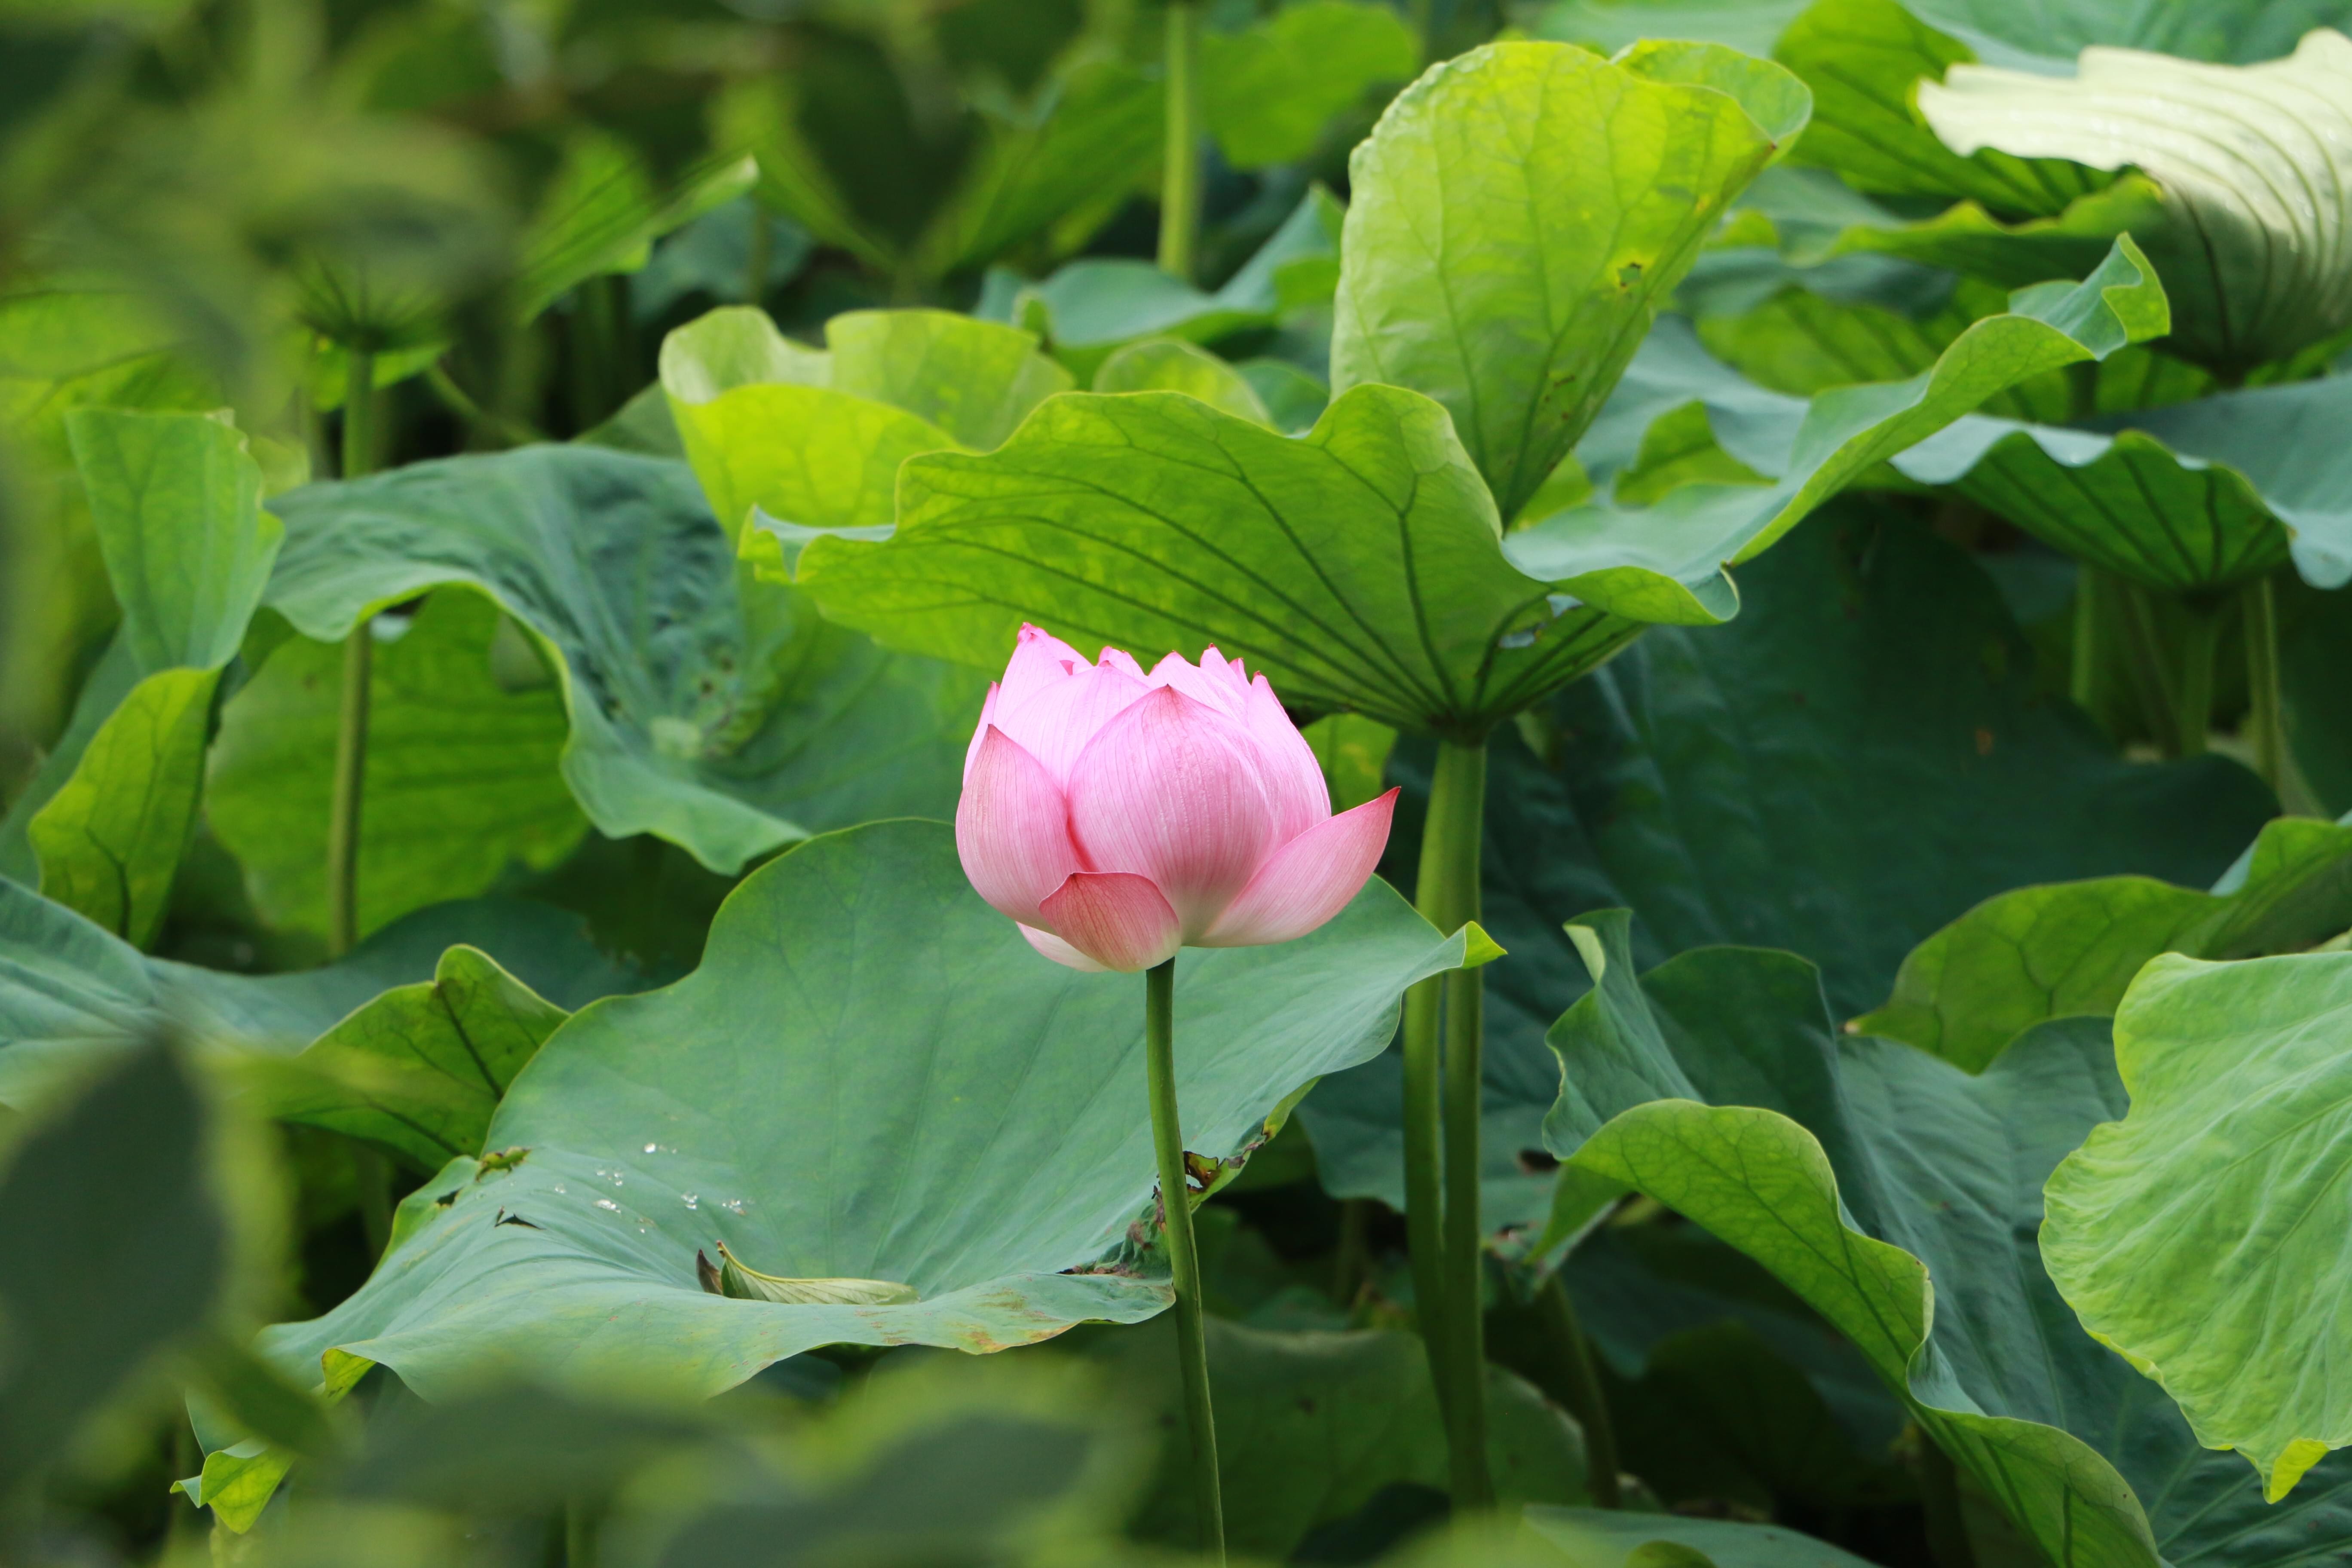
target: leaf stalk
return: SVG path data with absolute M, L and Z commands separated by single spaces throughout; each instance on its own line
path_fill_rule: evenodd
M 2243 590 L 2243 630 L 2247 650 L 2250 704 L 2247 725 L 2259 773 L 2283 799 L 2285 794 L 2285 754 L 2276 597 L 2273 580 L 2266 574 Z
M 1164 75 L 1165 132 L 1158 262 L 1162 270 L 1187 283 L 1195 282 L 1202 210 L 1202 117 L 1199 66 L 1202 0 L 1171 0 L 1166 8 Z
M 1494 1500 L 1486 1447 L 1479 1117 L 1483 1100 L 1483 991 L 1481 972 L 1472 968 L 1423 982 L 1407 995 L 1404 1045 L 1408 1229 L 1423 1335 L 1446 1424 L 1453 1498 L 1456 1510 L 1485 1508 Z M 1442 931 L 1452 932 L 1478 917 L 1486 752 L 1485 742 L 1447 740 L 1440 744 L 1419 868 L 1417 908 Z
M 357 942 L 356 888 L 367 742 L 373 647 L 370 616 L 362 616 L 346 637 L 343 648 L 336 747 L 328 825 L 327 901 L 329 950 L 333 957 L 348 952 Z M 347 481 L 366 475 L 374 464 L 377 406 L 372 352 L 355 347 L 347 350 L 348 373 L 341 433 L 341 478 Z
M 1174 959 L 1170 959 L 1146 973 L 1146 1046 L 1150 1112 L 1166 1236 L 1175 1289 L 1178 1345 L 1201 1549 L 1221 1565 L 1225 1562 L 1221 1484 L 1205 1347 L 1204 1312 L 1175 1079 L 1173 1040 Z

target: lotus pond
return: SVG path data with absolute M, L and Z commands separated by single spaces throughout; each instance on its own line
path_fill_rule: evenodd
M 0 6 L 0 1563 L 327 1568 L 1375 1563 L 1425 1568 L 2352 1568 L 2352 0 L 49 0 Z

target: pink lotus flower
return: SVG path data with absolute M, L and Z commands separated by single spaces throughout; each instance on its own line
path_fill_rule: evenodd
M 1171 652 L 1148 675 L 1127 652 L 1107 647 L 1097 664 L 1036 626 L 1024 626 L 1002 682 L 992 687 L 967 758 L 956 826 L 961 860 L 975 889 L 1048 958 L 1080 970 L 1144 971 L 1173 956 L 1180 946 L 1243 946 L 1284 942 L 1310 932 L 1335 916 L 1370 879 L 1388 837 L 1396 791 L 1335 816 L 1317 759 L 1261 674 L 1255 680 L 1211 647 L 1197 666 Z

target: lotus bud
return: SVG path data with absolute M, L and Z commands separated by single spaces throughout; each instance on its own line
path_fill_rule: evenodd
M 975 889 L 1047 957 L 1079 970 L 1139 972 L 1171 958 L 1181 946 L 1256 946 L 1295 940 L 1331 920 L 1368 881 L 1386 844 L 1397 791 L 1334 816 L 1319 765 L 1267 682 L 1208 647 L 1197 665 L 1171 652 L 1149 672 L 1116 647 L 1091 662 L 1037 626 L 1024 626 L 1003 679 L 991 688 L 969 752 L 956 825 L 961 860 Z

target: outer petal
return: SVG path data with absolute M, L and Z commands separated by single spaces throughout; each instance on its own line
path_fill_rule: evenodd
M 1099 667 L 1081 664 L 1071 677 L 1043 689 L 1019 704 L 999 703 L 995 721 L 1007 734 L 1043 764 L 1058 787 L 1066 784 L 1073 764 L 1088 742 L 1113 718 L 1151 689 L 1143 679 L 1107 660 Z
M 1095 736 L 1071 770 L 1067 792 L 1072 838 L 1088 870 L 1134 873 L 1149 879 L 1176 910 L 1188 940 L 1197 940 L 1247 883 L 1276 845 L 1275 811 L 1263 783 L 1262 749 L 1241 724 L 1164 686 L 1134 702 Z
M 1286 842 L 1329 818 L 1331 812 L 1328 785 L 1312 749 L 1282 706 L 1266 678 L 1261 674 L 1249 690 L 1244 721 L 1266 755 L 1266 788 L 1276 807 L 1278 841 Z
M 1081 865 L 1069 834 L 1064 793 L 1040 763 L 992 723 L 983 731 L 957 810 L 956 835 L 961 861 L 974 889 L 992 907 L 1015 921 L 1036 925 L 1048 924 L 1039 903 Z
M 1106 967 L 1088 957 L 1055 934 L 1029 925 L 1016 922 L 1016 927 L 1035 951 L 1056 963 L 1085 973 L 1108 973 Z
M 1398 790 L 1392 788 L 1382 795 L 1312 827 L 1277 850 L 1198 944 L 1207 946 L 1262 945 L 1286 942 L 1308 933 L 1335 916 L 1370 879 L 1387 841 Z
M 982 710 L 968 748 L 963 768 L 963 776 L 967 785 L 982 742 L 994 718 L 1001 689 L 1001 683 L 992 682 L 984 700 Z
M 1075 873 L 1044 900 L 1044 911 L 1059 939 L 1103 968 L 1130 973 L 1140 972 L 1174 956 L 1182 942 L 1176 912 L 1150 879 L 1133 873 Z M 1034 940 L 1048 956 L 1056 956 Z
M 1061 681 L 1088 664 L 1076 649 L 1036 626 L 1024 624 L 1018 634 L 1015 648 L 1003 678 L 1003 700 L 1008 707 L 1017 707 L 1045 688 Z

